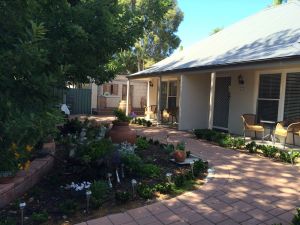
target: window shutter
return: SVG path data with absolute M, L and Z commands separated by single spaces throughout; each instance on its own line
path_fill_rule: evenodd
M 272 121 L 277 121 L 278 113 L 279 100 L 280 96 L 280 92 L 281 74 L 262 74 L 261 76 L 260 74 L 259 87 L 259 96 L 257 104 L 257 118 L 259 123 L 261 120 Z
M 284 118 L 285 120 L 290 119 L 296 119 L 294 118 L 300 119 L 300 73 L 289 73 L 291 74 L 287 74 L 285 99 Z
M 113 88 L 112 95 L 118 95 L 118 84 L 113 84 Z

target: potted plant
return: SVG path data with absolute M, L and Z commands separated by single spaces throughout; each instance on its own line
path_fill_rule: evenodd
M 176 162 L 184 162 L 186 158 L 185 143 L 183 142 L 181 142 L 177 144 L 176 149 L 177 150 L 175 150 L 173 155 Z
M 126 141 L 132 144 L 134 144 L 136 139 L 136 132 L 132 130 L 129 126 L 129 121 L 130 123 L 131 118 L 127 116 L 126 115 L 122 110 L 118 109 L 114 111 L 114 115 L 116 116 L 116 120 L 115 120 L 111 123 L 113 123 L 112 129 L 110 130 L 108 135 L 111 139 L 113 143 L 119 143 L 126 142 Z

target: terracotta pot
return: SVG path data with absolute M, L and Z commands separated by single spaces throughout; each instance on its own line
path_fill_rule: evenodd
M 185 151 L 177 150 L 174 152 L 174 158 L 176 162 L 184 162 L 186 158 L 186 153 Z
M 136 140 L 136 132 L 129 127 L 129 122 L 118 122 L 114 121 L 111 129 L 108 134 L 108 135 L 111 139 L 113 143 L 120 143 L 125 142 L 127 141 L 129 143 L 134 144 Z

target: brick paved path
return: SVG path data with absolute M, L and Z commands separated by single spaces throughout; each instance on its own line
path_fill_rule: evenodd
M 293 166 L 271 161 L 270 159 L 257 157 L 211 145 L 200 140 L 194 140 L 190 134 L 183 132 L 161 128 L 137 129 L 138 134 L 165 141 L 168 134 L 168 141 L 182 140 L 187 143 L 187 148 L 197 155 L 209 161 L 210 165 L 214 167 L 215 171 L 213 178 L 200 189 L 192 192 L 188 192 L 175 198 L 128 211 L 124 213 L 115 214 L 78 224 L 77 225 L 158 225 L 164 224 L 181 225 L 191 224 L 194 225 L 209 225 L 213 224 L 224 225 L 272 224 L 277 223 L 288 224 L 291 220 L 296 207 L 300 205 L 300 187 L 299 168 Z

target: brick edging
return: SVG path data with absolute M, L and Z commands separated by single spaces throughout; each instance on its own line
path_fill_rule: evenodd
M 28 170 L 26 171 L 18 171 L 16 175 L 13 179 L 11 183 L 4 184 L 0 184 L 0 208 L 4 207 L 8 204 L 24 194 L 25 193 L 38 182 L 42 179 L 41 178 L 51 170 L 54 164 L 54 158 L 50 155 L 43 158 L 38 158 L 32 161 Z M 54 142 L 50 143 L 45 143 L 43 148 L 48 150 L 49 152 L 54 153 L 55 151 L 55 143 Z

